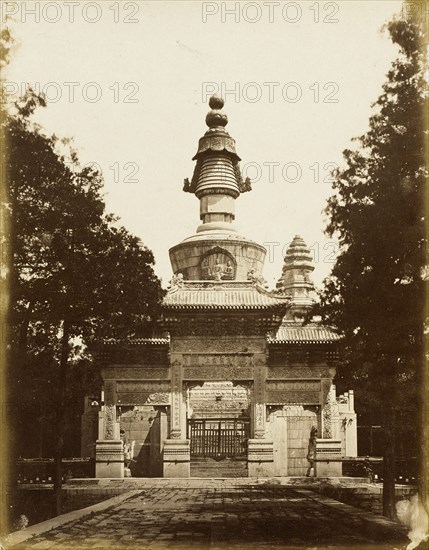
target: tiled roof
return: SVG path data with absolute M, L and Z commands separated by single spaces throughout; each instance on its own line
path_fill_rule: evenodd
M 181 286 L 173 288 L 165 296 L 163 304 L 165 308 L 184 309 L 263 309 L 285 306 L 289 303 L 289 297 L 269 292 L 260 286 L 250 282 L 232 282 L 228 283 L 222 282 L 195 282 L 187 281 Z
M 269 343 L 331 343 L 339 340 L 341 337 L 329 327 L 314 323 L 303 325 L 292 322 L 286 322 L 281 325 L 275 336 L 271 336 L 267 339 Z

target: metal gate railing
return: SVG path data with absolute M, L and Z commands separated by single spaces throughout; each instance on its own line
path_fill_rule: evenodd
M 250 421 L 246 419 L 190 419 L 188 422 L 188 437 L 190 440 L 190 449 L 191 457 L 212 458 L 232 458 L 245 457 L 247 454 L 247 443 L 249 438 L 250 428 Z

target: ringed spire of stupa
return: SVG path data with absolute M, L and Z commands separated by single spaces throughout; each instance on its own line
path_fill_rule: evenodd
M 236 152 L 235 141 L 225 129 L 228 123 L 228 117 L 223 110 L 224 99 L 217 95 L 213 95 L 209 101 L 209 105 L 211 109 L 206 116 L 205 122 L 209 128 L 200 139 L 197 152 L 193 158 L 196 164 L 191 182 L 187 177 L 184 181 L 184 191 L 194 193 L 200 201 L 201 205 L 200 216 L 202 224 L 197 231 L 203 231 L 213 229 L 232 229 L 230 225 L 235 217 L 234 210 L 234 200 L 242 193 L 251 190 L 250 178 L 242 179 L 239 164 L 240 158 Z

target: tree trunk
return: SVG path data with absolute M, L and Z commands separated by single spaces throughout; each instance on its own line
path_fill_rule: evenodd
M 33 300 L 30 300 L 27 305 L 20 327 L 19 337 L 19 341 L 18 346 L 19 346 L 20 354 L 25 357 L 27 349 L 28 331 L 31 319 L 31 317 L 35 304 Z
M 64 428 L 66 397 L 67 371 L 69 352 L 69 342 L 70 326 L 69 321 L 65 319 L 63 322 L 63 331 L 61 345 L 61 352 L 59 369 L 57 415 L 57 436 L 55 458 L 54 485 L 55 505 L 55 514 L 60 515 L 62 511 L 62 464 L 64 441 Z
M 429 402 L 427 398 L 429 387 L 429 372 L 426 366 L 425 358 L 422 358 L 423 372 L 421 388 L 421 414 L 421 440 L 419 460 L 419 496 L 426 512 L 429 514 L 429 470 L 428 466 L 429 460 Z
M 384 431 L 385 435 L 385 439 L 383 463 L 383 515 L 391 519 L 396 518 L 395 497 L 395 413 L 394 405 L 391 401 L 385 404 Z

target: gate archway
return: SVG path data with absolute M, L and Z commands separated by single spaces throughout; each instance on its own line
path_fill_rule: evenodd
M 191 458 L 212 458 L 217 460 L 221 460 L 226 458 L 235 459 L 247 459 L 247 444 L 250 432 L 250 421 L 247 417 L 242 419 L 238 418 L 225 419 L 219 418 L 210 418 L 208 419 L 190 419 L 188 422 L 188 437 L 190 440 L 190 450 Z
M 192 477 L 236 477 L 247 476 L 247 464 L 248 442 L 251 431 L 250 411 L 251 395 L 251 384 L 245 382 L 240 383 L 229 381 L 210 381 L 193 384 L 187 388 L 187 437 L 190 441 L 191 473 Z

